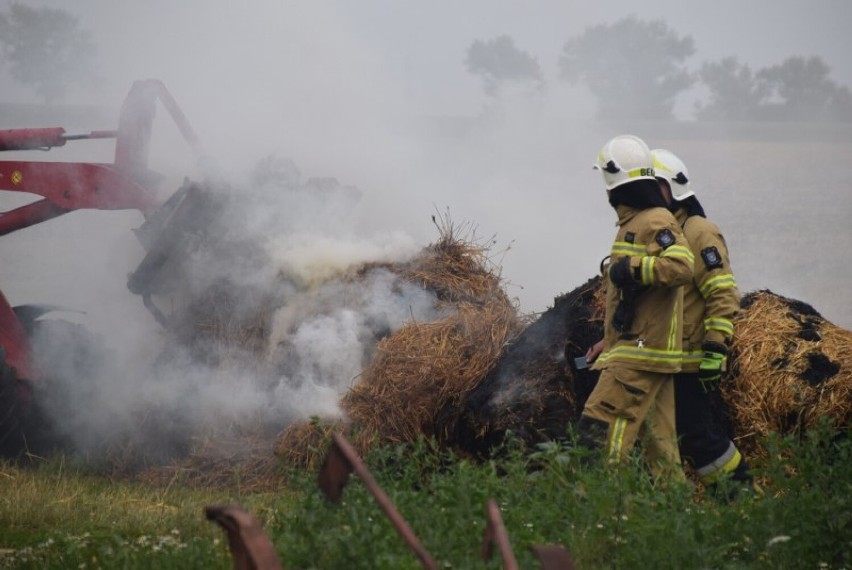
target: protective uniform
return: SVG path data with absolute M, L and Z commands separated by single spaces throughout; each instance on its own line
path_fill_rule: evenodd
M 733 334 L 733 319 L 739 308 L 740 296 L 729 264 L 727 247 L 717 226 L 701 216 L 686 216 L 685 210 L 679 209 L 675 214 L 683 224 L 684 232 L 696 258 L 693 284 L 684 288 L 684 348 L 683 371 L 675 377 L 677 427 L 682 455 L 693 464 L 702 482 L 709 485 L 715 483 L 721 476 L 730 475 L 733 480 L 751 482 L 746 462 L 730 438 L 726 418 L 725 405 L 717 384 L 702 384 L 699 371 L 708 341 L 729 347 Z
M 724 402 L 718 389 L 718 385 L 734 330 L 733 320 L 740 307 L 740 295 L 731 269 L 726 243 L 718 227 L 708 220 L 689 186 L 688 174 L 681 160 L 665 149 L 655 149 L 654 154 L 656 175 L 670 184 L 676 218 L 681 225 L 695 259 L 693 280 L 684 289 L 683 363 L 681 372 L 675 376 L 676 421 L 681 455 L 694 466 L 702 482 L 711 486 L 723 475 L 730 475 L 733 480 L 751 483 L 747 464 L 729 436 Z
M 687 216 L 686 210 L 679 208 L 674 215 L 682 225 L 683 231 L 695 259 L 694 277 L 690 286 L 684 288 L 684 345 L 683 372 L 698 373 L 703 354 L 702 346 L 706 340 L 729 346 L 734 330 L 733 319 L 739 310 L 740 296 L 730 265 L 727 247 L 719 228 L 712 222 L 701 216 Z
M 583 410 L 578 426 L 581 441 L 591 446 L 603 446 L 609 461 L 616 462 L 623 460 L 631 449 L 644 423 L 646 431 L 645 439 L 655 450 L 667 450 L 664 457 L 648 457 L 646 444 L 646 459 L 659 459 L 674 476 L 681 476 L 674 424 L 674 400 L 672 375 L 680 370 L 682 354 L 682 285 L 690 282 L 693 269 L 693 256 L 677 222 L 668 210 L 656 205 L 628 204 L 641 190 L 662 200 L 653 172 L 650 151 L 640 139 L 628 135 L 611 140 L 599 154 L 596 167 L 601 170 L 618 218 L 618 230 L 605 274 L 606 301 L 603 351 L 593 366 L 601 375 Z M 619 160 L 619 143 L 628 148 L 627 157 Z M 655 422 L 645 422 L 650 414 L 656 414 Z

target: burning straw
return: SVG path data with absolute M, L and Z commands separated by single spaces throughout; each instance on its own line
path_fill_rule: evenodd
M 500 286 L 500 279 L 491 269 L 482 246 L 456 239 L 452 231 L 447 231 L 437 243 L 430 246 L 400 272 L 406 279 L 436 292 L 441 303 L 453 312 L 439 321 L 426 323 L 413 322 L 379 343 L 375 357 L 363 373 L 361 381 L 343 399 L 342 404 L 351 419 L 360 425 L 366 434 L 375 434 L 378 440 L 388 443 L 410 442 L 422 435 L 441 437 L 435 414 L 449 403 L 460 401 L 493 367 L 506 342 L 520 331 L 521 325 L 517 310 Z
M 507 341 L 520 332 L 522 325 L 516 306 L 502 290 L 500 278 L 487 256 L 487 248 L 476 242 L 459 238 L 457 228 L 444 223 L 439 241 L 425 248 L 417 257 L 407 263 L 386 267 L 402 278 L 435 293 L 447 316 L 432 322 L 413 321 L 378 343 L 374 356 L 361 375 L 360 380 L 342 399 L 341 406 L 349 418 L 353 444 L 361 454 L 377 443 L 396 443 L 411 442 L 422 436 L 443 436 L 437 413 L 448 404 L 458 403 L 493 367 Z M 315 450 L 319 450 L 317 428 L 301 424 L 286 429 L 279 438 L 277 452 L 282 459 L 307 465 L 315 462 Z
M 755 438 L 774 432 L 782 434 L 799 433 L 813 427 L 822 416 L 830 417 L 838 428 L 848 428 L 852 417 L 852 332 L 830 323 L 809 305 L 783 297 L 766 290 L 745 295 L 742 304 L 743 308 L 735 322 L 736 332 L 731 355 L 731 379 L 724 394 L 732 413 L 735 433 L 739 442 L 747 449 L 755 447 Z
M 588 347 L 600 338 L 600 325 L 595 308 L 599 279 L 593 278 L 583 285 L 555 299 L 554 305 L 527 327 L 509 343 L 485 378 L 464 399 L 454 421 L 450 423 L 453 443 L 460 449 L 477 456 L 487 456 L 502 445 L 508 432 L 530 448 L 543 441 L 564 438 L 569 424 L 573 422 L 578 412 L 577 399 L 590 390 L 586 385 L 597 380 L 596 372 L 589 380 L 584 376 L 590 372 L 569 369 L 569 361 L 585 353 Z
M 494 301 L 480 305 L 466 302 L 460 305 L 456 314 L 435 323 L 412 323 L 379 344 L 376 356 L 364 373 L 363 378 L 343 399 L 343 406 L 353 420 L 361 424 L 367 433 L 375 433 L 381 441 L 392 443 L 412 441 L 421 435 L 440 436 L 435 420 L 437 411 L 449 402 L 457 402 L 485 376 L 496 360 L 506 339 L 513 333 L 515 314 L 511 307 Z

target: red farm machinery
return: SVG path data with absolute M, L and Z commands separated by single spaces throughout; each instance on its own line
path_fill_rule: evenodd
M 136 232 L 147 253 L 139 268 L 129 276 L 128 286 L 132 292 L 140 295 L 145 305 L 162 324 L 165 318 L 150 299 L 156 292 L 155 276 L 158 267 L 171 262 L 171 243 L 189 220 L 189 212 L 196 209 L 202 185 L 187 182 L 165 202 L 158 201 L 157 184 L 164 177 L 148 168 L 149 145 L 158 102 L 167 111 L 190 148 L 200 157 L 200 146 L 197 136 L 179 107 L 161 81 L 141 80 L 134 83 L 123 104 L 116 129 L 95 131 L 82 134 L 68 134 L 62 127 L 0 130 L 0 151 L 43 151 L 88 139 L 115 139 L 115 150 L 113 163 L 0 160 L 0 190 L 27 193 L 40 197 L 31 203 L 0 213 L 0 235 L 8 234 L 80 209 L 118 210 L 135 209 L 143 214 L 145 221 Z M 31 337 L 34 324 L 52 307 L 36 305 L 12 306 L 0 291 L 0 455 L 13 456 L 38 447 L 38 441 L 44 431 L 35 394 L 44 374 L 39 368 Z

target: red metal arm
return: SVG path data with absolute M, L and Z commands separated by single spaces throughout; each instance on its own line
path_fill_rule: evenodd
M 99 209 L 138 209 L 146 215 L 158 205 L 154 191 L 137 183 L 111 165 L 87 163 L 0 161 L 0 190 L 24 191 L 44 196 L 45 199 L 0 215 L 0 236 L 76 209 L 86 208 Z
M 39 149 L 45 149 L 64 145 L 66 140 L 63 136 L 66 131 L 62 128 L 57 127 L 53 128 L 23 129 L 4 130 L 0 132 L 0 151 Z
M 80 208 L 101 209 L 137 209 L 146 215 L 158 206 L 153 181 L 159 176 L 148 169 L 148 151 L 157 100 L 162 103 L 193 150 L 200 155 L 201 147 L 197 136 L 170 93 L 159 80 L 148 79 L 135 82 L 123 103 L 117 130 L 103 130 L 77 135 L 68 135 L 63 128 L 19 129 L 0 131 L 0 151 L 42 149 L 65 145 L 68 140 L 107 138 L 116 138 L 115 156 L 113 164 L 67 162 L 0 161 L 0 190 L 27 192 L 42 196 L 43 200 L 0 214 L 0 236 Z
M 4 295 L 0 291 L 0 346 L 4 351 L 6 363 L 15 368 L 19 378 L 30 379 L 34 377 L 31 365 L 29 340 L 23 327 Z
M 6 130 L 0 131 L 0 151 L 47 149 L 65 145 L 69 140 L 114 138 L 116 142 L 114 163 L 110 164 L 83 162 L 42 162 L 18 160 L 0 161 L 0 190 L 32 193 L 43 199 L 6 212 L 0 212 L 0 236 L 33 225 L 77 209 L 137 209 L 147 216 L 159 205 L 154 184 L 159 175 L 148 169 L 148 150 L 157 100 L 161 101 L 193 150 L 200 155 L 201 149 L 198 138 L 177 104 L 159 80 L 143 80 L 134 83 L 123 104 L 117 129 L 93 131 L 78 135 L 68 135 L 62 127 Z M 23 326 L 5 298 L 0 293 L 0 347 L 5 353 L 5 360 L 16 369 L 20 379 L 34 380 L 34 374 L 30 362 L 30 346 Z

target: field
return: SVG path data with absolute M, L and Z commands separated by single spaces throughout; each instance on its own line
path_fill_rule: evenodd
M 758 467 L 765 492 L 760 496 L 745 494 L 732 501 L 712 498 L 689 484 L 654 485 L 638 464 L 618 470 L 583 463 L 584 456 L 563 446 L 545 446 L 530 456 L 508 448 L 502 459 L 478 463 L 437 452 L 424 441 L 409 447 L 386 447 L 372 451 L 366 464 L 441 568 L 502 568 L 498 552 L 489 562 L 481 559 L 486 500 L 493 498 L 499 504 L 514 554 L 521 568 L 539 568 L 531 546 L 558 542 L 569 550 L 579 568 L 850 568 L 852 559 L 852 440 L 827 428 L 813 431 L 806 439 L 772 441 L 772 459 Z M 238 503 L 261 520 L 285 568 L 419 568 L 419 564 L 361 482 L 353 477 L 338 504 L 329 503 L 317 488 L 315 472 L 282 472 L 280 489 L 259 493 L 241 493 L 237 481 L 222 489 L 191 489 L 176 481 L 160 487 L 101 477 L 56 458 L 25 467 L 0 464 L 0 568 L 230 568 L 231 559 L 223 531 L 203 519 L 202 508 L 209 504 Z
M 498 568 L 500 561 L 482 562 L 480 552 L 487 498 L 498 500 L 521 568 L 537 568 L 530 546 L 555 542 L 567 546 L 582 568 L 848 568 L 852 563 L 852 445 L 847 434 L 824 428 L 801 439 L 766 443 L 771 452 L 756 465 L 766 493 L 729 502 L 710 499 L 691 485 L 654 486 L 638 464 L 617 472 L 582 465 L 578 453 L 552 445 L 532 455 L 510 452 L 499 460 L 479 463 L 438 452 L 424 441 L 412 447 L 385 446 L 374 450 L 368 458 L 370 468 L 442 568 Z M 232 564 L 223 532 L 203 518 L 204 505 L 238 502 L 262 520 L 286 568 L 415 568 L 419 566 L 361 484 L 353 480 L 341 505 L 331 505 L 318 493 L 315 470 L 281 471 L 273 490 L 247 489 L 237 470 L 228 484 L 202 487 L 185 480 L 179 470 L 159 484 L 118 475 L 72 458 L 60 456 L 0 465 L 0 568 L 228 568 Z M 852 154 L 852 136 L 847 126 L 751 125 L 731 127 L 696 125 L 635 125 L 634 133 L 656 133 L 651 145 L 669 147 L 686 159 L 698 195 L 729 241 L 734 269 L 742 292 L 766 288 L 813 305 L 827 320 L 846 328 L 852 326 L 852 305 L 848 291 L 852 268 L 842 257 L 852 246 L 847 217 L 852 209 L 852 195 L 843 168 Z M 562 148 L 553 144 L 547 152 L 511 139 L 515 132 L 504 126 L 468 130 L 458 140 L 434 140 L 433 162 L 447 179 L 435 178 L 435 186 L 458 174 L 462 179 L 445 187 L 449 194 L 470 183 L 468 197 L 459 199 L 463 215 L 518 242 L 505 260 L 503 276 L 526 288 L 521 307 L 540 310 L 559 293 L 590 278 L 611 238 L 611 211 L 593 186 L 586 158 L 613 133 L 600 124 L 568 137 L 581 146 L 570 198 L 565 188 Z M 135 267 L 140 250 L 129 230 L 140 222 L 136 212 L 79 212 L 5 238 L 0 245 L 4 290 L 13 303 L 58 301 L 86 311 L 93 322 L 111 315 L 102 331 L 114 343 L 140 348 L 139 338 L 159 335 L 159 330 L 126 289 L 124 276 Z M 514 161 L 495 161 L 495 155 L 509 148 Z M 547 138 L 568 131 L 556 125 L 542 134 Z M 560 216 L 535 224 L 554 209 Z

